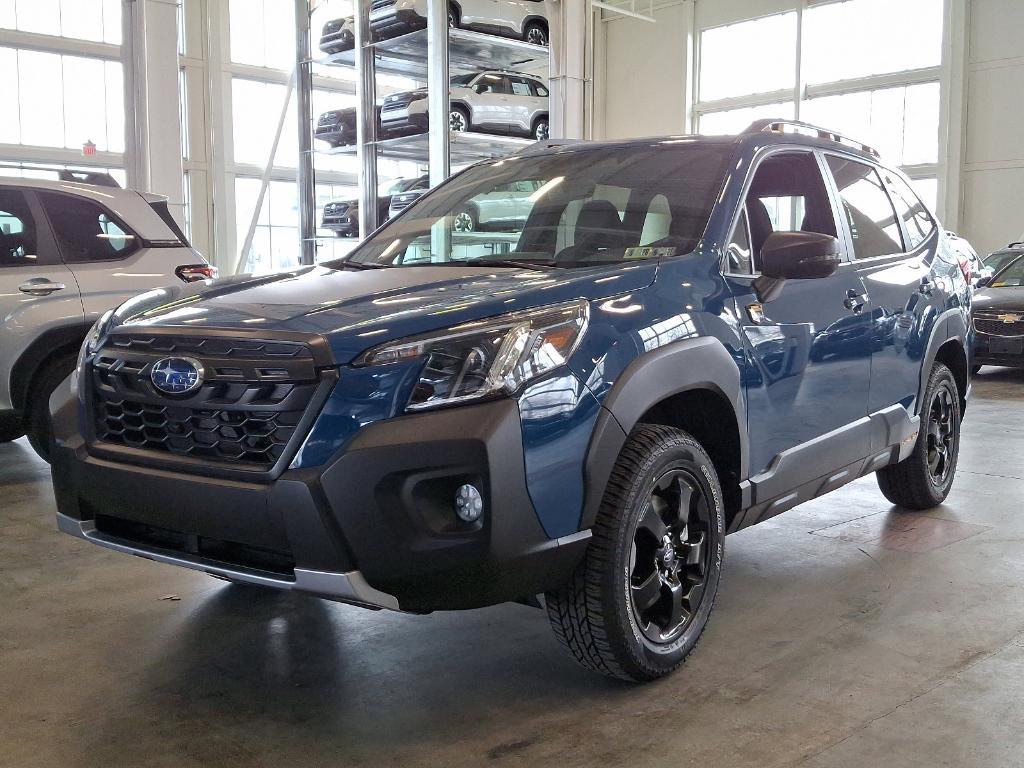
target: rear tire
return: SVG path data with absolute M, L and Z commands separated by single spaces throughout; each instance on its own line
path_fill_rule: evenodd
M 26 415 L 26 430 L 30 444 L 39 456 L 46 461 L 50 461 L 53 438 L 49 404 L 50 397 L 59 385 L 64 382 L 74 369 L 77 361 L 77 352 L 59 354 L 45 363 L 36 373 L 32 381 Z
M 657 425 L 641 425 L 633 430 L 613 469 L 593 529 L 593 537 L 582 563 L 567 585 L 546 595 L 547 612 L 556 636 L 583 667 L 619 679 L 641 682 L 661 678 L 678 668 L 695 647 L 712 611 L 722 566 L 724 535 L 724 511 L 719 480 L 710 458 L 696 440 L 678 429 Z
M 950 369 L 941 363 L 934 363 L 922 402 L 920 431 L 913 452 L 905 460 L 877 471 L 877 482 L 884 496 L 895 505 L 911 510 L 925 510 L 940 505 L 949 494 L 954 479 L 959 450 L 961 413 L 960 399 L 956 382 Z

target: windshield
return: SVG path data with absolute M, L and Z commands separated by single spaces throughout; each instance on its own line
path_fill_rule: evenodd
M 379 196 L 392 196 L 408 190 L 414 187 L 420 180 L 418 177 L 411 179 L 401 179 L 387 184 L 381 185 L 378 189 Z
M 1005 287 L 1017 287 L 1024 286 L 1024 256 L 1019 256 L 1016 260 L 1006 265 L 992 277 L 989 286 L 994 288 Z
M 703 233 L 734 149 L 733 145 L 702 142 L 637 146 L 605 151 L 584 150 L 506 159 L 474 166 L 425 196 L 351 254 L 347 261 L 394 266 L 509 262 L 564 267 L 684 255 L 693 250 Z
M 474 80 L 478 73 L 469 74 L 451 78 L 450 84 L 454 86 L 467 86 Z

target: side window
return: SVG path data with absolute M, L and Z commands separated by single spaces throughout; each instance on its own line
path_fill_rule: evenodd
M 491 93 L 492 94 L 505 94 L 509 92 L 507 78 L 504 76 L 496 74 L 485 74 L 480 77 L 475 86 L 477 92 L 483 94 Z
M 534 96 L 544 98 L 548 97 L 549 93 L 546 87 L 540 83 L 536 81 L 531 81 L 531 84 Z
M 827 192 L 816 160 L 811 152 L 775 153 L 762 161 L 755 171 L 745 202 L 746 219 L 749 227 L 749 248 L 754 272 L 760 272 L 760 249 L 772 232 L 793 231 L 815 232 L 835 237 L 838 231 Z
M 510 77 L 509 80 L 511 84 L 511 91 L 513 95 L 530 97 L 532 95 L 530 82 L 524 78 L 520 77 Z
M 136 236 L 102 207 L 93 201 L 75 196 L 52 193 L 39 193 L 49 217 L 65 261 L 76 263 L 117 260 L 125 257 L 136 250 L 139 245 Z
M 908 238 L 907 251 L 912 250 L 922 243 L 931 234 L 935 227 L 934 221 L 924 205 L 907 184 L 897 176 L 887 175 L 886 177 L 898 215 L 904 221 L 905 229 Z
M 731 274 L 744 275 L 752 273 L 753 264 L 751 256 L 750 238 L 746 212 L 744 208 L 740 214 L 726 252 L 727 258 L 726 271 Z
M 29 266 L 39 263 L 37 257 L 36 227 L 25 195 L 18 190 L 0 189 L 0 268 L 8 267 Z
M 852 238 L 855 258 L 864 259 L 904 252 L 902 239 L 892 203 L 875 169 L 867 164 L 829 154 L 827 161 L 839 189 Z

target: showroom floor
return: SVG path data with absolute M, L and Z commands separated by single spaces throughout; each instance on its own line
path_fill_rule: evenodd
M 668 681 L 641 688 L 609 681 L 580 670 L 558 647 L 542 612 L 513 604 L 469 613 L 419 617 L 380 613 L 224 584 L 209 577 L 108 552 L 55 533 L 48 473 L 23 440 L 0 448 L 0 766 L 478 766 L 482 765 L 643 766 L 1024 766 L 1024 599 L 1024 430 L 1024 371 L 987 368 L 978 378 L 965 427 L 958 479 L 948 504 L 923 516 L 893 512 L 870 478 L 728 539 L 726 573 L 710 628 L 692 660 Z

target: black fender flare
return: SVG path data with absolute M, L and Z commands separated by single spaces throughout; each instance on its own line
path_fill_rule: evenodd
M 706 390 L 718 394 L 731 404 L 740 440 L 740 480 L 747 478 L 749 449 L 746 426 L 745 400 L 739 367 L 722 342 L 713 337 L 702 337 L 678 342 L 635 358 L 621 374 L 605 398 L 591 437 L 584 466 L 585 493 L 580 530 L 593 526 L 612 469 L 630 432 L 646 412 L 665 399 L 687 391 Z
M 918 390 L 914 408 L 914 415 L 920 415 L 921 408 L 931 369 L 935 361 L 938 351 L 943 345 L 952 340 L 957 341 L 964 356 L 964 362 L 969 372 L 970 358 L 969 329 L 960 308 L 950 308 L 940 314 L 935 323 L 925 351 Z M 967 394 L 966 390 L 963 394 L 965 401 Z
M 10 387 L 12 403 L 18 412 L 24 412 L 31 383 L 36 373 L 45 362 L 54 355 L 71 349 L 80 347 L 92 326 L 92 322 L 83 322 L 49 329 L 34 340 L 19 357 L 12 368 Z

